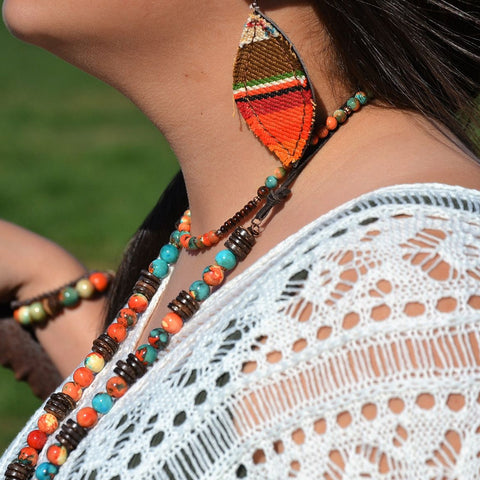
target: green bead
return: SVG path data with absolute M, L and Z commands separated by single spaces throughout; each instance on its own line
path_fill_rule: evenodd
M 189 289 L 189 293 L 193 296 L 195 300 L 200 301 L 202 301 L 209 297 L 210 293 L 210 287 L 203 281 L 200 280 L 193 282 Z
M 174 230 L 170 236 L 170 243 L 171 243 L 178 247 L 180 244 L 180 240 L 181 232 L 177 230 Z
M 360 108 L 360 104 L 359 100 L 355 97 L 352 97 L 347 100 L 347 105 L 352 111 L 356 111 Z
M 197 242 L 197 238 L 194 236 L 192 236 L 189 240 L 188 245 L 188 249 L 191 250 L 197 250 L 198 248 Z
M 347 115 L 345 111 L 341 109 L 339 109 L 334 111 L 333 116 L 337 121 L 339 123 L 343 123 L 346 121 L 347 117 Z
M 79 295 L 76 289 L 72 287 L 66 287 L 61 291 L 60 295 L 60 299 L 63 305 L 67 307 L 72 307 L 76 305 L 79 301 Z
M 265 185 L 266 187 L 271 189 L 276 187 L 278 183 L 278 181 L 276 177 L 274 176 L 268 176 L 265 181 Z
M 33 302 L 29 307 L 29 314 L 30 318 L 34 321 L 42 321 L 46 319 L 47 315 L 41 303 L 39 302 Z

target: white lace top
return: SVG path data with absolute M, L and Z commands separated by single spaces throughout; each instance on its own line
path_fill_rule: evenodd
M 325 215 L 292 236 L 205 301 L 199 312 L 173 340 L 168 350 L 95 427 L 60 470 L 56 480 L 249 479 L 345 479 L 480 480 L 480 192 L 454 187 L 421 184 L 384 188 L 354 200 Z M 117 359 L 123 358 L 137 340 L 134 332 L 105 370 L 101 372 L 78 406 L 84 406 L 105 384 Z M 2 473 L 19 450 L 39 414 L 35 415 L 1 460 Z

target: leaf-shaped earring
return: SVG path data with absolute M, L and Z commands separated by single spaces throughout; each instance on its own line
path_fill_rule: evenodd
M 258 10 L 256 3 L 251 6 L 255 9 L 249 16 L 243 30 L 233 72 L 233 87 L 235 101 L 240 112 L 249 127 L 265 146 L 277 156 L 286 168 L 300 159 L 308 145 L 315 121 L 315 102 L 313 90 L 304 67 L 292 43 L 271 20 Z

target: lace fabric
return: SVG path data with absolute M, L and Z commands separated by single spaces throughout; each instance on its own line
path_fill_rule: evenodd
M 434 184 L 392 186 L 364 195 L 323 216 L 277 246 L 272 251 L 209 298 L 148 373 L 114 407 L 89 434 L 57 474 L 57 480 L 190 479 L 372 479 L 480 480 L 480 192 Z M 2 470 L 15 456 L 38 417 L 37 413 L 2 457 Z M 114 366 L 115 358 L 95 381 L 78 407 L 84 406 L 96 391 L 101 391 Z M 137 340 L 133 334 L 115 357 L 121 359 Z

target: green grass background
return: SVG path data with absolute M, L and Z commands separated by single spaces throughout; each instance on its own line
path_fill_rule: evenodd
M 159 132 L 131 103 L 111 88 L 40 49 L 22 43 L 10 36 L 4 26 L 0 25 L 0 217 L 19 224 L 52 239 L 68 249 L 90 268 L 115 268 L 126 243 L 148 212 L 179 166 Z M 0 454 L 40 403 L 26 385 L 15 381 L 11 372 L 0 367 Z

